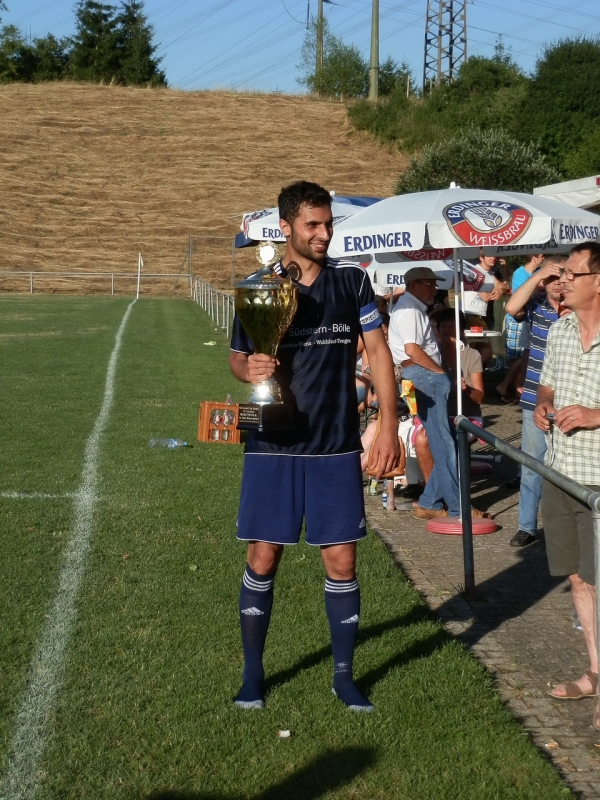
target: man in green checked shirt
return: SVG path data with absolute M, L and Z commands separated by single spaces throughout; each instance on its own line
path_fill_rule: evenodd
M 551 325 L 539 386 L 534 419 L 536 426 L 548 434 L 548 447 L 545 459 L 546 465 L 596 491 L 600 491 L 600 243 L 585 243 L 574 247 L 560 274 L 560 282 L 564 297 L 563 304 L 574 312 Z M 548 693 L 557 700 L 575 700 L 597 696 L 598 666 L 595 610 L 596 598 L 594 567 L 594 537 L 591 510 L 586 505 L 545 480 L 542 495 L 542 513 L 550 573 L 555 576 L 569 575 L 573 601 L 582 626 L 588 653 L 590 666 L 578 680 L 556 685 Z M 600 705 L 596 703 L 593 720 L 595 728 L 600 729 Z M 552 424 L 548 415 L 555 415 Z

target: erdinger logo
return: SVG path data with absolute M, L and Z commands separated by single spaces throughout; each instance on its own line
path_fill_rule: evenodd
M 266 209 L 261 211 L 253 212 L 244 216 L 243 221 L 243 229 L 244 235 L 248 238 L 249 223 L 269 215 L 272 211 L 270 209 Z
M 452 256 L 452 249 L 434 249 L 430 250 L 405 251 L 401 254 L 408 260 L 413 261 L 425 261 L 444 260 L 451 256 Z
M 459 202 L 448 206 L 443 210 L 443 214 L 453 233 L 460 243 L 467 246 L 480 247 L 508 244 L 519 240 L 530 226 L 532 219 L 531 213 L 524 208 L 512 203 L 487 200 Z

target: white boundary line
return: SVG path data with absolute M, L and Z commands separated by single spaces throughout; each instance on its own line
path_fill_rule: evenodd
M 93 429 L 86 444 L 81 484 L 75 496 L 73 529 L 65 554 L 57 591 L 44 628 L 33 655 L 27 688 L 18 713 L 6 773 L 0 785 L 0 799 L 5 800 L 33 800 L 42 779 L 39 766 L 48 739 L 51 734 L 55 706 L 63 680 L 66 653 L 71 631 L 76 615 L 76 602 L 85 567 L 93 526 L 93 513 L 97 498 L 98 460 L 101 439 L 109 418 L 114 396 L 114 381 L 117 361 L 125 328 L 135 300 L 128 307 L 119 327 L 108 366 L 103 403 Z

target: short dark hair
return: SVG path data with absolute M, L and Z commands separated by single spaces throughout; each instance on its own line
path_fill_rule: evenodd
M 436 312 L 435 315 L 438 327 L 443 323 L 448 321 L 455 322 L 455 310 L 452 308 L 443 308 Z M 459 311 L 459 317 L 460 333 L 462 334 L 466 329 L 466 318 L 463 312 Z
M 571 249 L 570 253 L 578 253 L 586 251 L 590 251 L 589 264 L 590 273 L 600 273 L 600 243 L 594 242 L 586 242 L 577 245 Z
M 558 264 L 562 264 L 567 260 L 567 256 L 563 254 L 552 254 L 546 257 L 545 257 L 541 264 L 541 268 L 545 267 L 548 264 L 554 263 Z
M 287 222 L 291 225 L 300 212 L 301 207 L 304 205 L 311 207 L 322 207 L 326 206 L 331 207 L 332 198 L 328 191 L 321 186 L 315 183 L 304 181 L 299 181 L 288 186 L 282 188 L 278 198 L 279 217 Z

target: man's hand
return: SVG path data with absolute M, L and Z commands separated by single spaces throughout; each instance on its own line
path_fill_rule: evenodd
M 272 376 L 279 361 L 271 356 L 262 354 L 253 354 L 249 355 L 241 352 L 232 351 L 229 357 L 229 365 L 234 376 L 240 381 L 246 383 L 258 383 L 262 381 L 267 380 Z
M 248 370 L 248 381 L 251 383 L 258 383 L 267 380 L 273 376 L 276 367 L 279 363 L 277 359 L 269 355 L 257 353 L 248 356 L 247 366 Z
M 381 430 L 372 445 L 370 453 L 369 463 L 368 467 L 369 471 L 376 470 L 377 481 L 386 473 L 395 469 L 399 462 L 400 458 L 400 446 L 398 438 L 397 429 L 391 430 Z
M 538 282 L 545 281 L 549 278 L 553 277 L 560 278 L 560 271 L 562 267 L 558 263 L 550 262 L 532 274 L 538 277 Z
M 545 432 L 550 431 L 551 423 L 546 414 L 554 414 L 556 419 L 557 412 L 552 403 L 546 400 L 542 400 L 536 407 L 534 413 L 534 423 L 539 429 Z
M 580 405 L 569 405 L 556 412 L 555 417 L 555 423 L 563 433 L 567 433 L 576 429 L 592 429 L 600 427 L 600 410 L 587 408 Z

